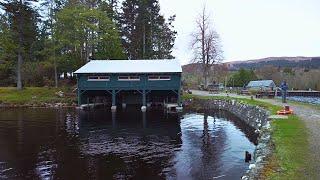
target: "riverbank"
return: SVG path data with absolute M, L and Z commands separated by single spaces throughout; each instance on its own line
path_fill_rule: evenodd
M 70 87 L 53 88 L 45 87 L 27 87 L 20 91 L 16 90 L 16 88 L 12 87 L 0 87 L 0 107 L 57 107 L 72 107 L 76 106 L 76 94 L 72 92 L 72 88 Z
M 275 119 L 271 121 L 272 131 L 272 140 L 274 147 L 274 152 L 265 165 L 260 179 L 315 179 L 317 171 L 315 171 L 314 167 L 309 163 L 312 157 L 309 150 L 309 145 L 307 129 L 305 124 L 297 115 L 293 115 L 288 117 L 288 119 Z M 267 110 L 272 114 L 275 114 L 277 110 L 281 109 L 281 106 L 272 104 L 273 103 L 257 100 L 253 100 L 246 98 L 235 96 L 229 95 L 229 97 L 216 95 L 214 96 L 196 95 L 185 95 L 184 99 L 196 98 L 209 100 L 224 99 L 230 100 L 234 99 L 250 105 L 258 106 L 262 107 Z

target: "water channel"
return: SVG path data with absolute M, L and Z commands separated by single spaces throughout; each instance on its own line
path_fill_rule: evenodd
M 205 113 L 184 112 L 183 114 L 167 114 L 160 110 L 151 110 L 145 113 L 134 107 L 129 107 L 124 110 L 119 110 L 115 113 L 105 110 L 83 111 L 72 109 L 0 109 L 0 179 L 180 179 L 184 180 L 191 179 L 240 179 L 248 167 L 248 163 L 243 162 L 245 151 L 254 152 L 256 137 L 253 130 L 241 123 L 239 119 L 227 112 L 220 111 Z

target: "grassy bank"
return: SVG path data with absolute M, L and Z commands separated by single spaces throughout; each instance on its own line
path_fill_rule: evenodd
M 20 91 L 16 90 L 16 88 L 10 87 L 0 87 L 0 104 L 13 105 L 40 105 L 46 103 L 63 103 L 72 104 L 76 99 L 75 95 L 71 92 L 71 88 L 64 87 L 62 88 L 57 88 L 35 87 L 27 87 Z M 58 91 L 63 91 L 63 96 L 59 96 L 57 92 L 60 92 Z
M 275 152 L 266 165 L 263 173 L 261 179 L 309 179 L 306 177 L 310 177 L 311 168 L 308 164 L 309 160 L 308 137 L 307 130 L 304 123 L 296 115 L 292 115 L 287 119 L 279 119 L 272 121 L 272 125 L 273 133 L 272 139 L 275 146 Z M 235 99 L 244 103 L 257 106 L 261 106 L 271 112 L 271 114 L 276 114 L 277 110 L 281 109 L 281 107 L 273 105 L 272 104 L 256 100 L 247 99 L 243 98 L 233 98 L 214 96 L 207 96 L 209 97 L 204 96 L 184 95 L 184 99 L 196 98 L 203 99 Z

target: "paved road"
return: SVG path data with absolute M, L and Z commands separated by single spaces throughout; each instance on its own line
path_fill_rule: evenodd
M 309 135 L 310 149 L 312 159 L 310 163 L 312 164 L 314 169 L 313 170 L 316 174 L 316 179 L 320 179 L 320 110 L 311 106 L 307 106 L 290 103 L 289 102 L 290 107 L 294 110 L 294 112 L 300 119 L 304 121 L 308 130 Z M 251 97 L 247 96 L 232 94 L 221 93 L 217 94 L 211 94 L 208 92 L 196 90 L 192 90 L 193 95 L 206 96 L 226 96 L 238 98 L 249 98 Z M 268 102 L 275 105 L 283 106 L 284 104 L 279 101 L 280 100 L 272 99 L 256 99 L 261 101 Z

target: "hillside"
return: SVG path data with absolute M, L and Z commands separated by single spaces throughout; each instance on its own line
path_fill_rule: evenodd
M 197 63 L 190 63 L 192 64 L 183 65 L 182 68 L 183 73 L 187 74 L 191 74 L 201 72 L 202 67 L 201 64 Z
M 230 71 L 239 70 L 240 68 L 249 69 L 258 69 L 262 67 L 269 66 L 284 68 L 286 67 L 295 68 L 320 69 L 320 57 L 267 57 L 269 58 L 256 59 L 252 60 L 240 61 L 235 61 L 231 62 L 223 63 Z M 193 63 L 192 64 L 188 64 L 183 66 L 183 72 L 186 73 L 196 73 L 201 72 L 201 64 Z
M 229 66 L 229 70 L 237 70 L 241 68 L 250 69 L 255 69 L 266 66 L 271 66 L 283 68 L 285 67 L 296 68 L 301 68 L 316 69 L 320 68 L 320 57 L 269 57 L 267 58 L 259 59 L 243 61 L 237 61 L 225 63 Z

